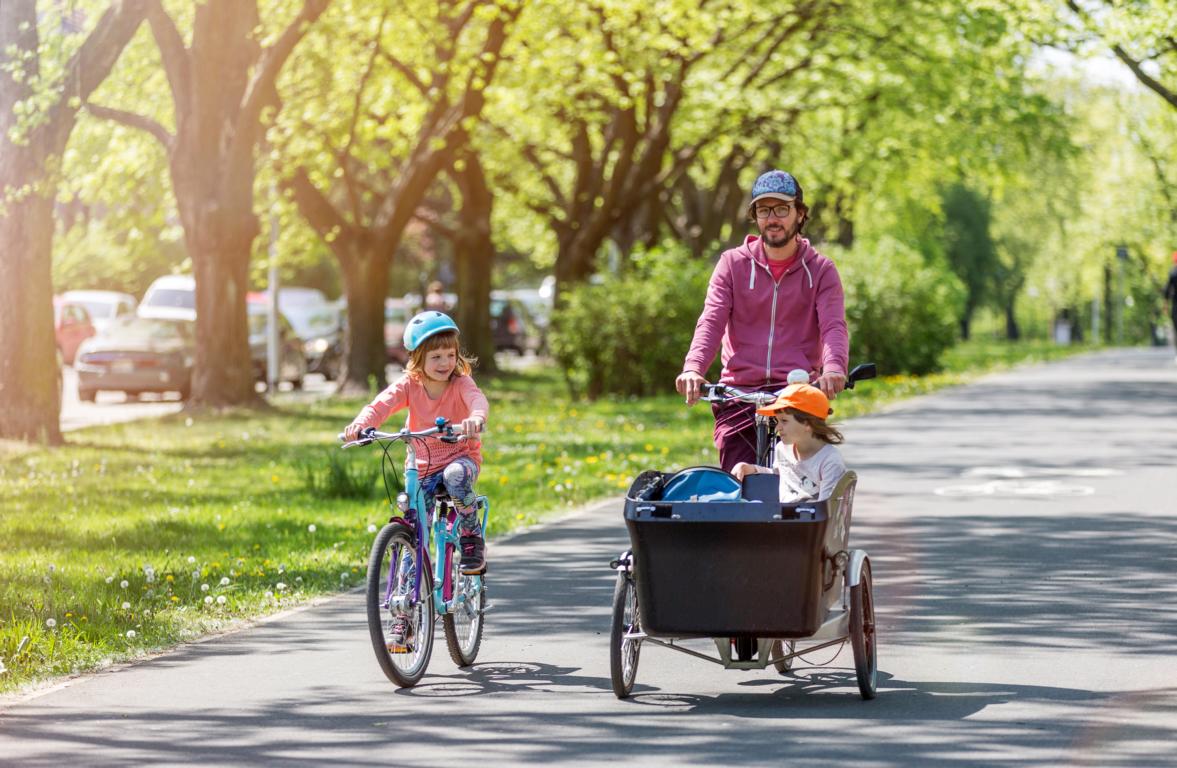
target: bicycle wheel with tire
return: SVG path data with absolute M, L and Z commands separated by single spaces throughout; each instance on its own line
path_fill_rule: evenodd
M 613 599 L 612 623 L 610 639 L 610 668 L 612 688 L 617 698 L 625 698 L 629 696 L 634 684 L 639 659 L 641 640 L 626 638 L 627 633 L 640 631 L 636 583 L 625 572 L 619 572 Z
M 871 570 L 869 560 L 863 562 L 860 583 L 850 588 L 850 606 L 849 629 L 858 685 L 862 698 L 867 700 L 875 698 L 877 681 L 876 639 Z
M 383 673 L 399 687 L 412 687 L 423 677 L 432 653 L 434 618 L 432 577 L 427 568 L 419 568 L 413 530 L 403 523 L 395 522 L 387 525 L 378 533 L 373 545 L 369 561 L 366 584 L 367 617 L 373 649 Z M 394 623 L 402 613 L 407 618 L 409 631 L 403 644 L 394 643 L 390 633 Z M 411 593 L 414 569 L 420 569 L 421 579 L 419 600 L 408 605 L 406 595 Z
M 773 642 L 770 654 L 770 658 L 777 659 L 774 663 L 774 667 L 778 673 L 785 674 L 791 671 L 795 657 L 781 658 L 782 657 L 795 652 L 795 641 L 778 639 Z
M 454 663 L 460 667 L 471 666 L 476 659 L 481 643 L 486 594 L 485 589 L 485 575 L 462 575 L 457 550 L 452 545 L 446 548 L 450 577 L 453 587 L 452 600 L 459 601 L 452 611 L 443 615 L 443 627 L 449 654 Z

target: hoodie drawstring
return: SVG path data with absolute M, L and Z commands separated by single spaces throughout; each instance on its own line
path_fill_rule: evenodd
M 809 286 L 812 290 L 814 285 L 812 275 L 803 257 L 801 261 L 803 267 L 808 277 L 809 282 Z

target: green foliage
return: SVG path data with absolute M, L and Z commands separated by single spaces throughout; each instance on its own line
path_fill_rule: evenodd
M 304 485 L 308 492 L 319 498 L 337 498 L 366 499 L 374 497 L 378 488 L 377 483 L 381 476 L 380 467 L 369 461 L 363 461 L 359 458 L 347 456 L 338 450 L 328 450 L 316 460 L 303 461 L 300 465 L 304 480 Z M 399 492 L 400 486 L 393 491 Z
M 949 264 L 966 290 L 962 319 L 965 330 L 974 311 L 993 295 L 995 288 L 994 283 L 998 265 L 996 248 L 990 233 L 990 204 L 978 191 L 958 183 L 950 186 L 943 194 L 943 208 L 945 219 L 945 251 Z
M 646 395 L 667 391 L 681 367 L 704 299 L 712 264 L 688 257 L 683 248 L 670 246 L 636 254 L 631 268 L 622 273 L 605 275 L 602 280 L 573 288 L 563 296 L 563 306 L 555 312 L 550 339 L 551 348 L 573 392 L 595 399 L 603 394 Z
M 885 237 L 873 243 L 861 241 L 849 250 L 829 246 L 825 251 L 837 264 L 846 294 L 847 319 L 850 329 L 852 361 L 875 361 L 882 373 L 927 373 L 938 369 L 941 356 L 956 341 L 957 323 L 964 293 L 959 280 L 937 260 L 927 260 L 917 251 L 895 239 Z

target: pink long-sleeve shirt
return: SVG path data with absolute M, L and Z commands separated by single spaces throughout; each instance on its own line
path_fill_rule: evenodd
M 684 369 L 704 375 L 722 347 L 722 382 L 745 387 L 783 384 L 792 369 L 802 368 L 813 373 L 832 372 L 847 373 L 849 348 L 842 284 L 833 261 L 818 253 L 805 238 L 800 238 L 797 256 L 779 281 L 774 279 L 759 237 L 749 235 L 741 246 L 723 252 L 714 270 L 703 309 L 697 323 L 692 343 L 684 361 Z
M 422 383 L 406 373 L 392 383 L 359 413 L 352 423 L 364 428 L 380 426 L 393 414 L 407 407 L 409 412 L 408 425 L 413 432 L 434 427 L 436 418 L 441 416 L 456 424 L 469 417 L 479 417 L 486 421 L 489 408 L 487 399 L 470 376 L 460 375 L 452 378 L 440 398 L 432 399 Z M 451 444 L 434 439 L 416 447 L 417 468 L 422 477 L 443 470 L 448 463 L 461 456 L 469 456 L 480 468 L 482 460 L 480 440 L 470 439 Z

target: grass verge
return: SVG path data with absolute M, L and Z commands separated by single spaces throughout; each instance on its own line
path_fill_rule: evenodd
M 266 412 L 194 413 L 70 433 L 66 446 L 52 450 L 9 443 L 0 446 L 0 692 L 134 657 L 360 584 L 372 534 L 389 517 L 376 449 L 340 452 L 334 437 L 363 404 L 357 400 L 330 399 L 313 403 L 289 402 Z M 538 521 L 556 511 L 621 492 L 639 471 L 714 462 L 710 413 L 705 407 L 685 408 L 678 397 L 571 402 L 554 371 L 543 369 L 483 383 L 492 401 L 492 431 L 486 440 L 479 489 L 492 499 L 491 537 Z M 926 377 L 890 377 L 869 383 L 839 399 L 839 419 L 852 418 L 894 401 L 958 383 L 998 366 L 1053 358 L 1079 350 L 1042 344 L 969 343 L 950 354 L 946 372 Z

